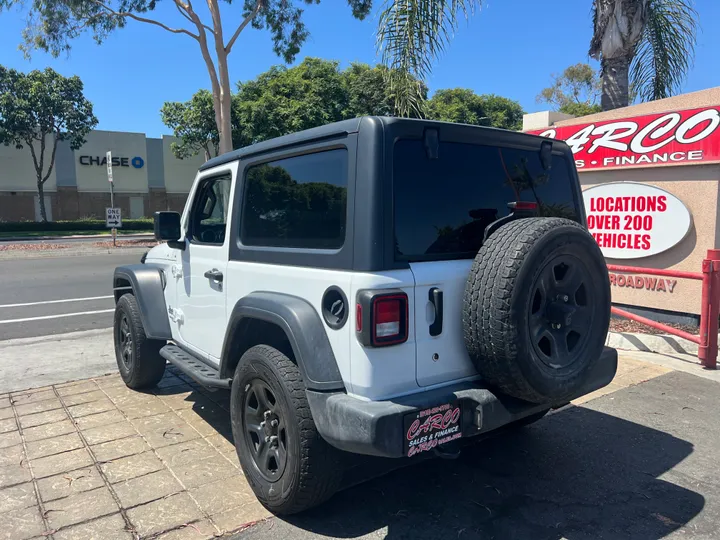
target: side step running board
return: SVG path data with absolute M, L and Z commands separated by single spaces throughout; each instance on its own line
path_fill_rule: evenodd
M 177 345 L 169 344 L 160 349 L 160 355 L 179 369 L 186 375 L 190 377 L 200 384 L 210 388 L 220 388 L 229 389 L 233 380 L 220 378 L 218 370 L 180 348 Z

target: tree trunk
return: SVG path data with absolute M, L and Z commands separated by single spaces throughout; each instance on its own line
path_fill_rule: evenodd
M 602 73 L 602 90 L 601 105 L 603 111 L 607 111 L 628 106 L 629 102 L 629 74 L 630 58 L 623 56 L 623 57 L 607 59 L 603 58 L 601 63 Z
M 43 223 L 47 223 L 47 217 L 44 199 L 44 184 L 39 178 L 37 183 L 39 199 L 39 205 L 41 216 L 41 220 Z
M 220 81 L 221 85 L 220 92 L 220 123 L 218 127 L 220 137 L 219 144 L 219 153 L 223 154 L 233 150 L 231 115 L 232 105 L 232 98 L 229 80 L 227 78 L 227 57 L 218 60 L 219 68 L 221 74 Z M 223 70 L 226 75 L 223 78 Z

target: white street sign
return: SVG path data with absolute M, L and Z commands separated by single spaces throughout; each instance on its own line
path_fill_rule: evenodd
M 113 182 L 112 161 L 111 151 L 108 151 L 106 154 L 107 169 L 108 181 L 112 183 Z
M 107 207 L 106 210 L 106 227 L 111 228 L 122 228 L 121 208 L 111 208 Z

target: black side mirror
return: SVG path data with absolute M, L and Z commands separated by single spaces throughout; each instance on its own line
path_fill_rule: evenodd
M 166 211 L 155 212 L 154 219 L 154 233 L 156 240 L 162 241 L 166 241 L 173 247 L 171 243 L 175 243 L 180 239 L 181 235 L 180 215 L 178 212 Z
M 544 141 L 541 143 L 540 156 L 541 164 L 544 170 L 550 170 L 552 165 L 552 142 L 548 141 Z

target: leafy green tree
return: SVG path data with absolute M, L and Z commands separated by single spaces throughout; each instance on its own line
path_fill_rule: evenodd
M 66 78 L 49 68 L 42 71 L 34 70 L 27 74 L 0 66 L 0 143 L 20 149 L 27 147 L 32 157 L 36 176 L 42 222 L 48 221 L 44 200 L 44 185 L 50 176 L 54 166 L 57 147 L 60 141 L 68 141 L 73 151 L 78 149 L 85 143 L 85 137 L 97 123 L 92 104 L 83 96 L 83 82 L 76 76 Z
M 204 152 L 206 161 L 218 155 L 220 138 L 214 118 L 214 110 L 212 94 L 205 89 L 197 91 L 188 102 L 166 102 L 161 109 L 161 119 L 173 132 L 180 142 L 173 142 L 171 148 L 175 156 L 179 159 L 184 159 Z
M 438 90 L 429 101 L 426 108 L 426 115 L 429 119 L 460 123 L 479 125 L 489 125 L 489 119 L 485 114 L 478 96 L 471 90 L 467 89 L 455 88 L 457 89 L 450 89 Z
M 396 115 L 396 97 L 385 78 L 388 69 L 383 66 L 371 67 L 365 64 L 356 63 L 341 72 L 338 62 L 309 57 L 295 67 L 275 66 L 253 80 L 238 84 L 234 108 L 236 115 L 233 131 L 242 133 L 246 142 L 255 142 L 345 119 L 366 115 Z M 424 98 L 428 90 L 423 86 Z
M 490 120 L 489 126 L 518 131 L 522 129 L 522 122 L 524 111 L 521 105 L 516 101 L 500 96 L 493 94 L 481 94 L 480 96 L 485 114 Z
M 173 26 L 156 11 L 158 0 L 0 0 L 0 11 L 19 8 L 27 11 L 28 24 L 23 33 L 25 52 L 37 49 L 48 51 L 56 56 L 70 50 L 72 40 L 88 31 L 99 44 L 115 30 L 124 27 L 129 20 L 154 25 L 171 33 L 188 37 L 196 41 L 210 78 L 215 120 L 219 136 L 219 153 L 232 151 L 231 118 L 232 114 L 232 95 L 228 63 L 228 57 L 241 33 L 249 26 L 258 29 L 267 29 L 272 37 L 274 52 L 288 63 L 293 61 L 309 34 L 303 20 L 303 5 L 316 4 L 321 0 L 244 0 L 231 8 L 232 0 L 224 0 L 227 5 L 224 18 L 220 0 L 207 0 L 207 7 L 210 17 L 210 21 L 203 21 L 190 0 L 172 0 L 172 4 L 183 19 L 183 26 Z M 371 0 L 347 0 L 354 16 L 362 20 L 371 9 Z
M 354 63 L 342 73 L 348 91 L 348 110 L 345 115 L 348 118 L 370 115 L 389 116 L 401 116 L 398 106 L 398 97 L 394 87 L 388 82 L 392 77 L 387 66 L 379 65 L 374 67 L 361 63 Z M 427 86 L 417 81 L 419 97 L 423 102 L 427 99 Z M 419 116 L 419 111 L 410 111 L 408 115 L 412 117 Z
M 560 75 L 553 74 L 551 86 L 543 89 L 535 99 L 539 102 L 548 103 L 561 112 L 578 116 L 584 116 L 602 111 L 598 102 L 601 94 L 601 82 L 597 73 L 589 64 L 579 63 L 566 68 Z
M 341 120 L 348 108 L 348 95 L 337 62 L 307 57 L 301 64 L 292 68 L 277 65 L 253 80 L 238 84 L 237 103 L 237 117 L 238 127 L 243 126 L 251 143 Z
M 629 105 L 632 88 L 643 101 L 647 101 L 669 97 L 678 91 L 692 65 L 697 35 L 697 14 L 690 0 L 593 0 L 592 11 L 594 30 L 590 45 L 589 55 L 601 62 L 602 80 L 601 106 L 604 111 Z
M 426 116 L 431 119 L 452 122 L 496 127 L 513 130 L 521 129 L 524 111 L 518 102 L 492 94 L 477 95 L 471 89 L 452 89 L 438 90 L 428 102 L 426 108 Z

